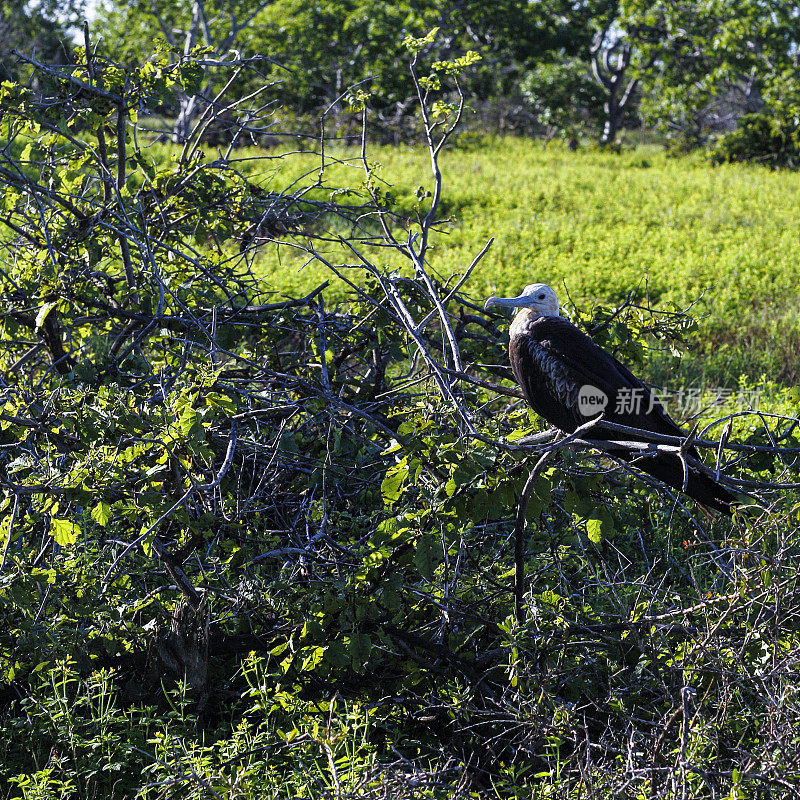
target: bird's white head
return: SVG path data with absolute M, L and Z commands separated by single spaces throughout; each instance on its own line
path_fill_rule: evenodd
M 486 300 L 485 307 L 486 311 L 495 306 L 508 307 L 519 309 L 531 309 L 533 317 L 546 316 L 560 316 L 558 299 L 553 289 L 545 284 L 537 283 L 526 286 L 519 296 L 512 298 L 491 297 Z

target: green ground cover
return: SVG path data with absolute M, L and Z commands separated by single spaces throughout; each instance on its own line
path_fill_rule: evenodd
M 509 138 L 477 141 L 443 154 L 444 210 L 451 220 L 436 238 L 432 266 L 444 277 L 463 268 L 492 236 L 496 241 L 466 288 L 477 297 L 515 292 L 527 283 L 545 281 L 582 307 L 623 300 L 629 291 L 659 307 L 694 305 L 694 313 L 702 318 L 683 368 L 689 376 L 704 372 L 720 383 L 737 383 L 742 372 L 755 380 L 763 374 L 792 384 L 799 376 L 800 328 L 798 277 L 800 242 L 796 232 L 800 201 L 800 175 L 741 165 L 712 167 L 698 155 L 673 158 L 654 148 L 644 147 L 617 155 L 588 149 L 570 152 L 560 145 Z M 372 147 L 368 159 L 381 164 L 380 174 L 401 209 L 413 209 L 416 190 L 428 177 L 428 154 L 420 147 Z M 267 281 L 281 292 L 300 292 L 331 276 L 323 266 L 305 265 L 306 257 L 284 249 L 278 261 L 270 250 L 260 265 Z M 357 187 L 364 177 L 358 164 L 325 169 L 326 185 Z M 319 159 L 312 157 L 283 162 L 282 170 L 314 170 Z M 284 174 L 264 168 L 258 179 L 286 183 Z M 356 159 L 356 152 L 338 152 L 337 157 Z M 660 366 L 650 367 L 658 378 Z

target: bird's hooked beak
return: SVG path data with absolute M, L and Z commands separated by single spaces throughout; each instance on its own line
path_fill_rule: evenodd
M 513 308 L 518 310 L 529 309 L 534 316 L 559 316 L 558 300 L 552 288 L 544 284 L 538 283 L 529 285 L 516 297 L 507 298 L 495 297 L 490 297 L 485 303 L 486 310 L 496 306 Z
M 486 300 L 485 305 L 485 311 L 498 306 L 502 307 L 521 308 L 530 304 L 530 298 L 523 295 L 513 298 L 509 298 L 491 297 Z

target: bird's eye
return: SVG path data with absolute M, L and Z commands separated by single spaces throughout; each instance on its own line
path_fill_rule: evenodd
M 545 299 L 545 294 L 543 293 L 538 295 L 538 299 L 541 300 Z

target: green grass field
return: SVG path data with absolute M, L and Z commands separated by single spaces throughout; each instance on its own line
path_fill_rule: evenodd
M 757 379 L 762 373 L 793 384 L 800 375 L 800 316 L 798 309 L 800 175 L 747 166 L 712 167 L 698 155 L 672 159 L 656 148 L 641 148 L 618 155 L 586 149 L 573 153 L 559 145 L 510 138 L 490 139 L 443 153 L 441 164 L 444 177 L 443 209 L 452 220 L 436 238 L 431 267 L 446 277 L 467 265 L 491 236 L 495 244 L 465 288 L 478 299 L 490 294 L 516 293 L 525 283 L 550 282 L 566 301 L 567 292 L 579 305 L 620 301 L 632 290 L 658 307 L 671 302 L 682 308 L 695 301 L 694 313 L 703 318 L 685 369 L 730 382 L 743 373 Z M 416 187 L 430 185 L 428 155 L 421 147 L 372 147 L 369 160 L 382 164 L 380 173 L 403 209 L 413 206 Z M 299 272 L 300 259 L 287 252 L 280 263 L 262 261 L 263 274 L 276 289 L 298 292 L 326 276 L 325 268 L 311 264 Z M 338 167 L 326 171 L 326 184 L 356 186 L 364 178 L 358 167 Z M 286 183 L 286 171 L 315 166 L 313 159 L 289 160 L 267 182 Z

